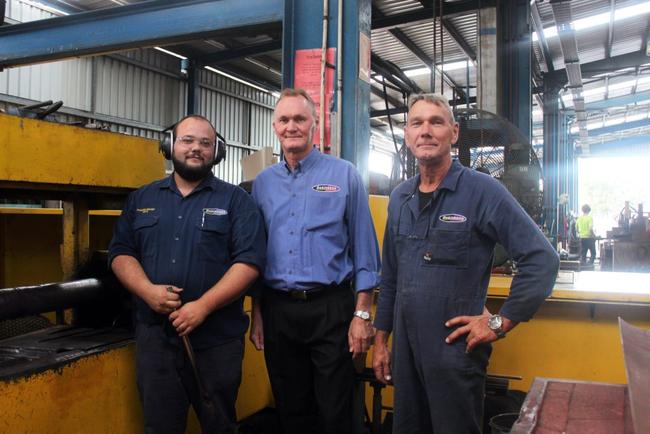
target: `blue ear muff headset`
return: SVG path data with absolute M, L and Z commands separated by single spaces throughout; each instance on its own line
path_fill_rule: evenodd
M 164 136 L 159 145 L 159 151 L 167 160 L 171 160 L 173 151 L 174 141 L 175 143 L 174 131 L 176 124 L 175 124 L 163 130 Z M 226 156 L 226 143 L 225 138 L 215 131 L 216 136 L 215 151 L 215 157 L 212 165 L 218 165 Z

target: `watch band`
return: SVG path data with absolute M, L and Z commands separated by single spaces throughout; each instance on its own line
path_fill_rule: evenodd
M 500 314 L 496 314 L 490 316 L 488 320 L 488 327 L 497 335 L 497 339 L 502 339 L 507 335 L 503 329 L 503 318 Z
M 362 310 L 356 310 L 353 315 L 356 317 L 360 318 L 367 321 L 370 321 L 371 317 L 370 312 Z

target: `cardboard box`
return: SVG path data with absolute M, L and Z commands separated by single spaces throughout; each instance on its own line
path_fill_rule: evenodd
M 254 179 L 262 170 L 271 165 L 277 163 L 278 159 L 273 154 L 273 147 L 264 147 L 259 150 L 242 158 L 240 161 L 243 172 L 243 181 L 249 181 Z

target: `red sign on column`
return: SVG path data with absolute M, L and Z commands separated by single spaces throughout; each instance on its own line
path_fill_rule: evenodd
M 316 106 L 317 120 L 320 112 L 320 95 L 321 57 L 322 49 L 310 49 L 296 50 L 295 54 L 294 87 L 305 89 L 314 101 Z M 324 148 L 328 154 L 331 142 L 330 137 L 330 114 L 332 105 L 334 85 L 334 68 L 326 66 L 325 77 L 325 141 Z M 329 48 L 327 51 L 327 64 L 334 65 L 336 48 Z M 314 132 L 313 143 L 320 146 L 320 131 L 318 127 Z

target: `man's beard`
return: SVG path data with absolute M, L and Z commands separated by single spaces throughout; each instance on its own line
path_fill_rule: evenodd
M 200 166 L 189 166 L 184 162 L 178 159 L 174 156 L 172 156 L 174 171 L 182 178 L 189 182 L 194 182 L 199 181 L 203 179 L 211 173 L 212 169 L 212 164 L 203 164 Z

